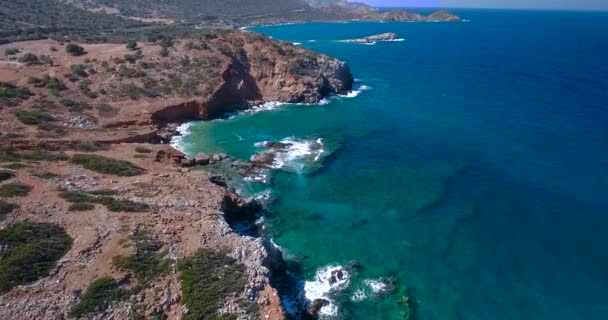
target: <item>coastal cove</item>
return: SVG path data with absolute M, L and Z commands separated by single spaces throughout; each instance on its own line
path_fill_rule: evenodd
M 198 152 L 225 153 L 242 161 L 266 152 L 276 154 L 257 182 L 235 177 L 232 182 L 242 196 L 265 198 L 266 213 L 260 233 L 281 247 L 285 258 L 298 269 L 290 270 L 302 286 L 281 291 L 287 308 L 303 290 L 309 299 L 324 297 L 333 303 L 322 310 L 341 319 L 450 319 L 606 319 L 608 312 L 604 299 L 608 258 L 602 245 L 608 241 L 608 203 L 604 193 L 608 188 L 608 94 L 608 67 L 603 58 L 608 55 L 608 15 L 594 12 L 456 11 L 466 22 L 444 23 L 314 23 L 252 28 L 275 38 L 298 44 L 348 62 L 356 79 L 352 93 L 331 96 L 317 104 L 269 104 L 211 121 L 189 123 L 173 144 L 193 158 Z M 393 31 L 406 41 L 366 43 L 339 42 Z M 314 280 L 319 276 L 342 268 L 346 275 L 331 285 Z

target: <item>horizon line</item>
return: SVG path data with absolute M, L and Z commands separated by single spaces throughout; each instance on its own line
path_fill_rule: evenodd
M 459 10 L 463 9 L 482 10 L 499 10 L 522 11 L 549 11 L 572 12 L 608 12 L 608 8 L 604 9 L 596 9 L 574 8 L 536 8 L 514 7 L 449 7 L 444 7 L 440 6 L 432 7 L 419 6 L 421 7 L 413 6 L 373 6 L 371 7 L 386 9 L 386 8 L 399 9 L 421 9 L 444 10 L 450 10 L 455 9 Z

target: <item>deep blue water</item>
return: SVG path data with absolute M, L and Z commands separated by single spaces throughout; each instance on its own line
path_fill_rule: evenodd
M 256 188 L 273 190 L 266 225 L 268 235 L 301 265 L 303 280 L 313 280 L 317 271 L 328 265 L 345 265 L 355 259 L 364 269 L 352 273 L 348 287 L 329 295 L 339 309 L 339 317 L 347 319 L 403 319 L 406 307 L 398 301 L 407 294 L 416 319 L 427 320 L 475 319 L 608 320 L 608 82 L 608 13 L 462 10 L 455 12 L 470 21 L 458 23 L 318 23 L 254 28 L 260 32 L 347 60 L 360 85 L 371 87 L 354 98 L 335 97 L 325 106 L 283 106 L 278 109 L 193 125 L 181 144 L 188 153 L 223 151 L 245 160 L 260 149 L 253 143 L 288 138 L 321 139 L 333 153 L 323 160 L 323 168 L 313 173 L 275 172 L 270 183 Z M 400 283 L 392 295 L 353 301 L 355 290 L 365 288 L 364 280 L 392 277 Z M 334 41 L 393 31 L 408 40 L 364 45 Z

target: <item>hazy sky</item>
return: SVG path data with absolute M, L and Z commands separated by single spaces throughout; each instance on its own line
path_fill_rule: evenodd
M 411 7 L 465 7 L 488 8 L 537 8 L 560 9 L 577 9 L 600 10 L 608 10 L 608 0 L 357 0 L 375 6 Z

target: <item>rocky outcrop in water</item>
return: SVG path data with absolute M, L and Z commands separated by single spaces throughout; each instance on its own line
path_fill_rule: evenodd
M 388 33 L 384 33 L 375 35 L 367 36 L 362 38 L 356 39 L 341 40 L 340 42 L 355 43 L 374 43 L 380 41 L 394 41 L 401 40 L 401 38 L 395 33 L 390 32 Z

